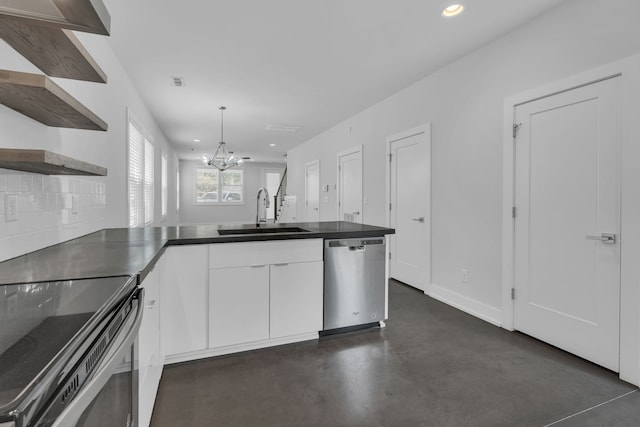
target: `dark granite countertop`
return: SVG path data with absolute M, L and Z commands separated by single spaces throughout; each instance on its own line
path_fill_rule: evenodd
M 261 229 L 266 229 L 270 231 L 282 228 L 303 228 L 305 232 L 290 232 L 231 234 L 221 235 L 218 231 L 232 229 L 249 229 L 256 226 L 252 224 L 224 225 L 189 225 L 170 227 L 162 227 L 105 229 L 56 245 L 5 261 L 0 263 L 0 285 L 107 277 L 140 274 L 142 279 L 159 258 L 167 246 L 176 245 L 201 244 L 318 238 L 329 239 L 342 239 L 364 237 L 376 237 L 396 233 L 393 229 L 369 225 L 341 222 L 317 222 L 261 225 Z

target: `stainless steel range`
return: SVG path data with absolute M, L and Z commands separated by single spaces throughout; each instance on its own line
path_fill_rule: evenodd
M 137 286 L 135 277 L 108 278 L 8 285 L 0 285 L 0 423 L 0 427 L 63 426 L 135 426 L 137 418 L 137 334 L 142 316 L 143 292 Z

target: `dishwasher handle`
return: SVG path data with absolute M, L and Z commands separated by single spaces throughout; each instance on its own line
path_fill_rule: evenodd
M 365 250 L 366 246 L 375 245 L 383 245 L 385 242 L 384 238 L 375 238 L 371 239 L 345 239 L 325 240 L 325 247 L 328 248 L 347 247 L 352 251 L 361 250 Z

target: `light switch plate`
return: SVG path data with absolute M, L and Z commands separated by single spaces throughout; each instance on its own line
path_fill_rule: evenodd
M 17 292 L 13 292 L 13 293 L 8 295 L 6 299 L 6 305 L 7 303 L 6 311 L 8 320 L 12 320 L 16 318 L 18 309 L 17 308 Z
M 73 194 L 72 197 L 72 214 L 78 214 L 79 206 L 79 197 L 77 194 Z
M 17 221 L 17 194 L 5 194 L 5 222 Z

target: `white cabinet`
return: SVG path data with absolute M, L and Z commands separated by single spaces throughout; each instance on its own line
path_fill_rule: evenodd
M 290 263 L 270 265 L 270 323 L 269 334 L 270 338 L 276 338 L 307 333 L 322 330 L 323 322 L 323 261 L 314 262 Z
M 210 316 L 209 343 L 210 347 L 218 347 L 268 339 L 269 335 L 269 265 L 225 268 L 211 270 L 210 277 L 210 292 L 209 296 Z
M 139 378 L 139 399 L 138 423 L 139 427 L 148 427 L 150 422 L 154 403 L 164 363 L 161 351 L 160 330 L 160 273 L 162 260 L 160 260 L 148 274 L 141 285 L 145 289 L 144 310 L 142 321 L 140 326 L 138 342 Z
M 161 296 L 165 303 L 162 307 L 161 318 L 161 333 L 163 349 L 167 362 L 189 360 L 190 356 L 180 359 L 179 355 L 206 349 L 208 345 L 207 327 L 208 323 L 208 265 L 208 245 L 184 245 L 168 247 L 165 252 L 162 274 Z
M 314 337 L 322 329 L 323 293 L 322 239 L 213 244 L 209 248 L 209 302 L 210 308 L 209 347 L 214 348 L 238 346 L 228 352 L 268 346 L 283 342 L 291 342 Z
M 160 316 L 161 343 L 166 364 L 316 338 L 322 327 L 323 299 L 323 250 L 322 239 L 291 240 L 171 246 L 165 250 L 161 273 L 161 298 L 164 302 Z

